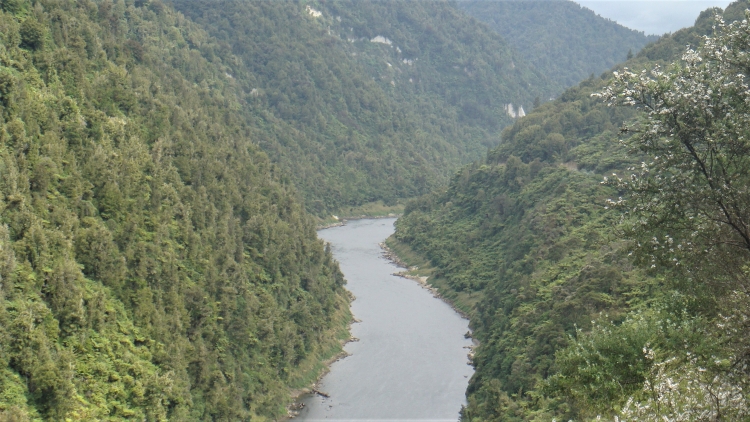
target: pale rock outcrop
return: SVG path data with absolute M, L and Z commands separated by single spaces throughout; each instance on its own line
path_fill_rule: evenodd
M 306 8 L 306 10 L 312 17 L 317 18 L 322 16 L 322 12 L 312 8 L 311 6 L 307 5 Z
M 376 43 L 380 43 L 388 45 L 392 45 L 392 41 L 387 38 L 383 36 L 378 35 L 370 40 L 371 42 Z

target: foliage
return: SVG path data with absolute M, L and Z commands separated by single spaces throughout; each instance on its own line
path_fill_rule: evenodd
M 611 205 L 624 209 L 627 215 L 631 215 L 630 235 L 641 243 L 645 259 L 656 265 L 682 266 L 705 282 L 725 276 L 746 286 L 745 266 L 750 256 L 750 214 L 750 143 L 747 139 L 750 115 L 747 103 L 748 86 L 745 80 L 749 62 L 746 54 L 750 46 L 750 27 L 745 19 L 728 25 L 719 19 L 715 36 L 707 38 L 700 50 L 688 49 L 681 60 L 666 73 L 659 68 L 637 74 L 627 71 L 616 73 L 614 83 L 599 95 L 611 104 L 622 104 L 643 108 L 647 118 L 636 124 L 635 135 L 626 140 L 627 146 L 649 157 L 628 178 L 613 178 L 612 183 L 629 194 L 626 199 L 611 200 Z M 732 282 L 731 288 L 741 287 Z
M 642 402 L 681 405 L 710 391 L 724 391 L 735 404 L 740 375 L 726 370 L 725 362 L 744 362 L 748 310 L 740 294 L 712 295 L 711 284 L 672 282 L 675 271 L 634 267 L 614 226 L 620 215 L 600 205 L 621 192 L 599 183 L 604 172 L 621 171 L 643 160 L 612 144 L 621 125 L 638 114 L 632 109 L 606 108 L 589 95 L 603 88 L 604 81 L 593 77 L 500 132 L 512 120 L 504 110 L 508 103 L 527 106 L 558 88 L 527 65 L 497 34 L 469 19 L 448 2 L 175 2 L 182 14 L 157 0 L 0 0 L 0 420 L 268 420 L 284 415 L 289 387 L 315 377 L 316 363 L 339 347 L 336 339 L 349 317 L 342 276 L 304 208 L 320 215 L 380 200 L 385 207 L 440 186 L 458 164 L 476 159 L 501 136 L 502 142 L 484 161 L 459 170 L 446 191 L 429 194 L 408 204 L 395 236 L 431 261 L 450 298 L 469 296 L 476 304 L 472 323 L 481 342 L 464 418 L 475 420 L 522 420 L 591 416 L 613 403 L 641 418 Z M 680 31 L 643 50 L 629 62 L 630 69 L 673 60 L 687 43 L 696 47 L 701 35 L 713 31 L 706 14 L 692 31 Z M 695 355 L 672 354 L 686 337 Z M 709 328 L 730 314 L 721 338 Z M 642 347 L 653 347 L 665 360 L 645 358 Z M 673 301 L 672 289 L 681 289 L 684 299 Z M 674 376 L 678 363 L 688 369 L 684 376 Z M 699 371 L 718 357 L 709 375 Z M 613 354 L 622 335 L 626 346 Z
M 496 141 L 499 131 L 512 120 L 503 109 L 507 103 L 530 105 L 534 98 L 549 91 L 547 79 L 524 64 L 496 33 L 469 23 L 469 18 L 445 1 L 338 1 L 322 2 L 176 1 L 175 7 L 203 27 L 217 42 L 216 47 L 199 47 L 224 65 L 241 88 L 239 95 L 244 99 L 243 113 L 253 130 L 253 138 L 291 178 L 304 197 L 308 210 L 318 215 L 340 214 L 353 207 L 380 200 L 391 206 L 399 200 L 424 194 L 444 184 L 455 167 L 480 158 Z M 308 8 L 321 14 L 312 16 Z
M 646 114 L 636 125 L 636 134 L 624 142 L 649 158 L 627 179 L 614 178 L 610 183 L 626 191 L 627 197 L 609 201 L 615 208 L 624 209 L 627 235 L 635 242 L 634 251 L 641 262 L 666 270 L 697 302 L 712 304 L 699 310 L 706 314 L 718 313 L 718 322 L 725 346 L 723 359 L 714 358 L 717 368 L 709 369 L 690 354 L 680 376 L 674 376 L 671 357 L 658 364 L 657 381 L 645 383 L 644 389 L 653 390 L 653 396 L 641 401 L 631 399 L 623 412 L 623 418 L 686 420 L 742 420 L 748 417 L 746 386 L 747 372 L 746 319 L 749 300 L 742 293 L 747 287 L 747 265 L 750 249 L 750 234 L 746 226 L 749 196 L 747 125 L 747 54 L 750 36 L 747 11 L 743 20 L 728 24 L 717 14 L 714 35 L 707 37 L 699 50 L 689 49 L 667 74 L 658 68 L 637 74 L 627 71 L 616 74 L 613 83 L 599 95 L 612 104 L 623 104 L 643 108 Z
M 560 371 L 545 382 L 546 393 L 571 398 L 580 415 L 593 419 L 606 415 L 617 421 L 683 421 L 746 420 L 750 408 L 743 389 L 746 384 L 743 367 L 734 365 L 730 349 L 723 347 L 716 333 L 727 334 L 729 322 L 725 317 L 712 324 L 699 317 L 692 317 L 685 312 L 677 315 L 663 309 L 659 311 L 646 310 L 632 313 L 620 325 L 605 321 L 596 323 L 588 333 L 578 330 L 571 346 L 559 351 L 555 357 Z
M 542 389 L 548 395 L 566 397 L 578 414 L 590 418 L 600 415 L 610 415 L 639 401 L 655 397 L 651 388 L 663 381 L 658 368 L 665 365 L 664 360 L 657 360 L 654 353 L 664 354 L 673 353 L 683 355 L 681 359 L 672 358 L 671 365 L 675 368 L 688 361 L 703 368 L 706 377 L 715 376 L 718 362 L 723 364 L 730 361 L 724 359 L 725 350 L 711 333 L 716 328 L 704 317 L 691 315 L 684 307 L 685 297 L 673 291 L 666 299 L 672 302 L 671 308 L 657 302 L 656 306 L 630 312 L 622 322 L 615 323 L 608 319 L 608 315 L 599 316 L 588 331 L 577 330 L 568 347 L 560 350 L 556 353 L 555 359 L 558 371 L 543 382 Z
M 750 415 L 750 404 L 747 399 L 746 394 L 738 384 L 724 373 L 715 374 L 698 365 L 697 360 L 688 352 L 686 361 L 679 361 L 673 358 L 654 364 L 650 380 L 645 381 L 642 394 L 648 398 L 640 403 L 630 398 L 615 421 L 704 421 L 727 420 L 746 420 Z M 654 360 L 654 351 L 647 348 L 643 350 L 647 359 Z
M 523 62 L 499 36 L 472 22 L 449 2 L 175 2 L 182 15 L 161 1 L 119 0 L 109 1 L 1 0 L 0 25 L 0 418 L 14 420 L 40 419 L 261 420 L 283 415 L 290 385 L 312 378 L 316 363 L 339 347 L 335 337 L 348 317 L 342 277 L 328 250 L 315 238 L 313 226 L 297 196 L 317 215 L 380 200 L 387 206 L 441 185 L 455 166 L 480 157 L 512 119 L 503 110 L 508 103 L 529 107 L 534 99 L 559 89 Z
M 454 292 L 466 292 L 480 297 L 471 318 L 474 335 L 481 343 L 474 360 L 477 371 L 469 386 L 469 405 L 463 415 L 470 420 L 517 420 L 549 406 L 550 417 L 557 413 L 568 414 L 566 401 L 547 402 L 536 392 L 539 382 L 555 372 L 554 352 L 568 343 L 568 336 L 578 327 L 588 328 L 594 315 L 607 310 L 616 321 L 631 300 L 648 295 L 652 287 L 635 285 L 643 277 L 639 271 L 628 264 L 616 242 L 608 245 L 607 229 L 615 223 L 615 216 L 600 206 L 609 192 L 599 184 L 600 177 L 537 161 L 527 164 L 512 155 L 504 165 L 492 164 L 465 168 L 456 177 L 447 192 L 411 203 L 397 223 L 396 239 L 409 245 L 436 266 L 435 277 L 444 278 L 451 291 L 443 292 L 449 298 L 459 297 Z M 495 407 L 498 401 L 505 401 L 507 406 Z
M 514 47 L 524 59 L 546 75 L 561 87 L 573 86 L 593 74 L 600 74 L 626 59 L 628 54 L 642 49 L 647 43 L 656 41 L 658 36 L 649 36 L 622 26 L 613 21 L 604 18 L 572 1 L 508 1 L 465 0 L 457 2 L 458 7 L 496 31 Z
M 729 400 L 745 400 L 735 395 L 745 372 L 727 373 L 725 362 L 745 368 L 747 305 L 742 300 L 730 301 L 732 284 L 704 283 L 680 276 L 673 266 L 636 266 L 628 237 L 622 234 L 621 213 L 607 204 L 606 198 L 626 197 L 621 185 L 601 184 L 602 178 L 651 161 L 649 151 L 628 149 L 628 143 L 651 136 L 643 130 L 621 144 L 616 140 L 632 135 L 617 129 L 645 115 L 633 108 L 609 108 L 590 94 L 604 90 L 611 73 L 590 79 L 563 93 L 558 100 L 544 104 L 503 132 L 501 144 L 481 162 L 462 168 L 452 180 L 449 188 L 407 203 L 404 217 L 398 221 L 395 238 L 431 262 L 436 285 L 443 286 L 443 296 L 459 301 L 473 295 L 472 328 L 480 344 L 474 360 L 477 371 L 470 383 L 463 421 L 584 420 L 598 417 L 652 417 L 640 410 L 665 399 L 678 406 L 706 399 L 706 391 L 725 391 Z M 686 45 L 697 48 L 702 36 L 713 33 L 713 12 L 703 14 L 694 27 L 672 34 L 647 48 L 616 70 L 621 76 L 627 66 L 639 78 L 639 70 L 678 60 Z M 721 281 L 727 278 L 716 262 L 694 259 L 695 267 Z M 662 179 L 660 195 L 678 195 L 665 188 L 689 190 L 686 184 L 673 185 Z M 666 393 L 672 379 L 686 401 L 678 403 Z M 735 111 L 726 108 L 712 120 L 721 127 L 724 116 Z M 731 317 L 724 330 L 714 329 L 726 314 Z M 727 18 L 736 17 L 737 4 L 727 9 Z M 669 119 L 671 115 L 653 115 L 654 122 Z M 644 348 L 657 352 L 653 359 L 644 355 Z M 641 241 L 650 255 L 654 245 Z M 653 208 L 670 210 L 668 202 Z M 735 127 L 743 137 L 745 124 Z M 686 377 L 675 376 L 682 366 Z M 727 122 L 744 117 L 728 116 Z M 671 414 L 661 409 L 658 417 Z M 665 394 L 645 394 L 659 390 Z
M 265 420 L 284 414 L 291 384 L 307 376 L 299 371 L 338 345 L 335 335 L 349 319 L 342 277 L 328 249 L 315 237 L 314 226 L 289 183 L 252 140 L 252 131 L 241 114 L 242 104 L 235 81 L 225 76 L 225 67 L 195 45 L 213 46 L 209 34 L 158 1 L 4 1 L 0 24 L 0 420 Z

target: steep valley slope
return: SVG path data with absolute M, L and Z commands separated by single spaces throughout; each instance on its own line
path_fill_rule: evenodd
M 608 200 L 625 194 L 602 182 L 606 176 L 627 174 L 647 159 L 617 141 L 630 134 L 619 129 L 643 116 L 636 109 L 608 107 L 591 94 L 602 91 L 612 76 L 611 72 L 567 90 L 558 100 L 542 105 L 503 132 L 502 142 L 483 159 L 460 170 L 447 188 L 409 202 L 388 245 L 419 267 L 416 273 L 427 276 L 443 295 L 470 314 L 475 337 L 480 343 L 473 361 L 477 370 L 471 382 L 462 421 L 595 420 L 598 416 L 614 418 L 623 408 L 634 409 L 641 402 L 658 403 L 670 390 L 655 380 L 668 378 L 674 391 L 687 391 L 685 385 L 717 388 L 723 365 L 744 354 L 742 346 L 729 346 L 731 336 L 721 333 L 725 323 L 720 309 L 731 309 L 732 295 L 680 273 L 628 256 L 634 245 L 627 242 L 619 225 L 621 211 L 606 206 Z M 698 47 L 715 30 L 714 11 L 705 11 L 693 27 L 665 37 L 617 68 L 638 71 L 679 61 L 687 46 Z M 748 2 L 733 3 L 723 13 L 728 21 L 741 19 Z M 688 381 L 680 374 L 701 374 L 711 374 L 704 385 L 698 375 Z M 742 409 L 738 401 L 727 408 Z M 696 397 L 683 395 L 686 402 Z
M 569 192 L 571 199 L 555 204 L 568 214 L 544 211 L 533 220 L 534 228 L 547 218 L 553 226 L 598 215 L 596 223 L 548 251 L 562 263 L 569 248 L 597 244 L 594 232 L 612 219 L 586 201 L 601 189 L 587 172 L 607 171 L 627 161 L 603 143 L 630 114 L 601 109 L 585 96 L 602 82 L 592 79 L 521 120 L 534 106 L 534 99 L 558 96 L 564 87 L 533 67 L 499 35 L 447 1 L 318 1 L 0 0 L 0 420 L 273 420 L 286 415 L 290 389 L 308 386 L 323 370 L 322 362 L 338 352 L 350 318 L 345 282 L 329 250 L 315 237 L 315 218 L 374 201 L 391 204 L 441 189 L 459 166 L 483 158 L 491 148 L 488 168 L 475 165 L 462 170 L 449 191 L 475 204 L 450 223 L 466 225 L 470 238 L 455 238 L 454 256 L 434 261 L 457 291 L 486 292 L 499 262 L 474 267 L 481 277 L 452 275 L 473 259 L 458 247 L 498 233 L 523 208 L 552 192 Z M 441 240 L 426 217 L 440 201 L 430 196 L 410 206 L 398 236 L 425 255 L 431 253 L 403 233 L 424 217 L 418 236 Z M 471 412 L 512 389 L 487 386 L 483 350 L 477 358 L 480 374 L 473 383 Z M 681 52 L 687 38 L 677 34 L 635 58 L 642 61 L 658 56 L 666 60 Z M 519 363 L 518 389 L 534 384 L 538 372 Z M 514 191 L 494 192 L 482 178 L 507 177 Z M 557 342 L 588 310 L 553 328 Z M 504 214 L 477 228 L 476 212 L 493 215 L 489 203 Z M 521 189 L 531 179 L 545 182 L 521 198 Z M 570 172 L 557 165 L 576 159 L 579 171 Z M 549 360 L 551 346 L 529 359 Z M 540 116 L 564 108 L 548 125 Z M 624 278 L 640 278 L 638 270 L 626 270 Z M 574 192 L 578 183 L 590 189 L 582 196 Z M 505 370 L 516 363 L 505 358 L 499 365 Z M 462 202 L 445 199 L 446 211 Z M 527 234 L 505 231 L 506 240 Z
M 493 0 L 461 0 L 456 3 L 459 8 L 479 21 L 486 23 L 490 28 L 498 33 L 529 63 L 544 74 L 558 86 L 567 87 L 573 86 L 593 74 L 598 75 L 628 58 L 628 54 L 635 55 L 646 45 L 657 40 L 659 36 L 647 36 L 641 32 L 624 27 L 613 21 L 606 19 L 570 0 L 521 0 L 515 1 Z
M 529 109 L 535 97 L 553 95 L 557 91 L 542 74 L 526 64 L 504 40 L 483 25 L 471 24 L 471 19 L 446 1 L 328 1 L 324 2 L 264 1 L 184 1 L 174 2 L 177 9 L 204 27 L 217 41 L 222 49 L 207 54 L 217 55 L 243 89 L 241 94 L 246 100 L 246 116 L 255 129 L 255 141 L 291 176 L 312 212 L 320 215 L 377 200 L 392 203 L 429 192 L 446 182 L 456 167 L 480 158 L 497 140 L 503 127 L 511 123 L 519 108 Z M 512 116 L 505 110 L 513 108 Z
M 343 278 L 289 182 L 253 141 L 253 132 L 239 111 L 243 106 L 233 79 L 227 78 L 225 68 L 190 46 L 195 42 L 211 49 L 210 35 L 160 2 L 3 1 L 0 23 L 0 420 L 270 420 L 286 413 L 290 387 L 306 386 L 322 369 L 320 361 L 338 352 L 350 316 Z

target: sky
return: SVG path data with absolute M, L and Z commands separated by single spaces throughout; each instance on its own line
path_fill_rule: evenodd
M 579 0 L 578 3 L 604 17 L 614 20 L 624 26 L 644 32 L 648 35 L 652 34 L 659 35 L 693 25 L 700 12 L 711 7 L 719 7 L 724 8 L 732 2 L 728 0 L 661 0 L 657 1 L 643 0 Z

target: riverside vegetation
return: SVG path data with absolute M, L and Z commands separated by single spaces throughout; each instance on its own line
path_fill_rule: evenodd
M 747 393 L 748 247 L 748 187 L 747 94 L 748 1 L 704 12 L 693 27 L 665 37 L 610 73 L 585 81 L 521 119 L 503 133 L 503 142 L 481 161 L 460 169 L 448 188 L 409 202 L 389 244 L 426 270 L 444 295 L 469 312 L 475 336 L 480 342 L 474 361 L 477 371 L 468 389 L 468 405 L 462 412 L 462 421 L 591 420 L 746 420 L 750 415 Z
M 314 231 L 314 220 L 305 208 L 321 213 L 339 206 L 405 197 L 433 188 L 450 166 L 478 155 L 509 116 L 495 122 L 487 116 L 474 126 L 476 144 L 458 144 L 474 97 L 458 98 L 429 123 L 416 104 L 402 104 L 385 94 L 390 82 L 373 81 L 365 65 L 352 62 L 348 41 L 330 36 L 325 26 L 301 3 L 221 4 L 228 17 L 246 16 L 237 22 L 237 37 L 250 31 L 249 18 L 295 31 L 281 41 L 264 38 L 245 40 L 244 48 L 274 48 L 265 61 L 255 62 L 220 32 L 232 27 L 203 26 L 159 1 L 57 1 L 1 0 L 0 5 L 0 331 L 0 418 L 7 420 L 74 420 L 119 419 L 226 420 L 273 419 L 285 414 L 291 388 L 308 386 L 323 370 L 322 361 L 338 352 L 350 316 L 342 275 Z M 499 94 L 526 105 L 546 83 L 520 63 L 505 77 L 485 76 L 473 92 Z M 513 54 L 491 30 L 479 29 L 484 38 L 467 57 L 482 65 L 483 44 L 499 49 L 492 66 L 506 66 Z M 294 64 L 308 51 L 317 51 L 314 78 L 301 81 Z M 395 48 L 361 42 L 366 63 L 395 55 Z M 406 30 L 401 37 L 384 32 L 417 56 L 420 44 Z M 446 4 L 441 5 L 445 22 L 467 19 Z M 431 78 L 413 75 L 458 94 L 438 73 Z M 445 38 L 432 49 L 452 48 L 458 61 L 460 46 Z M 391 121 L 398 110 L 411 110 L 411 121 Z M 423 5 L 414 8 L 418 19 L 434 19 Z M 462 68 L 454 76 L 468 85 L 471 79 Z M 303 142 L 330 123 L 331 130 Z M 453 28 L 470 41 L 473 32 Z M 335 74 L 317 66 L 328 62 Z M 271 67 L 253 73 L 263 62 Z M 416 120 L 428 129 L 410 127 Z M 408 135 L 424 142 L 405 142 Z M 195 2 L 196 20 L 202 6 Z M 335 109 L 341 120 L 330 118 Z
M 389 206 L 440 187 L 459 164 L 478 159 L 502 137 L 506 142 L 490 153 L 486 166 L 473 165 L 461 171 L 451 189 L 476 205 L 449 224 L 468 224 L 470 238 L 455 238 L 454 246 L 503 233 L 511 252 L 514 233 L 525 242 L 505 271 L 489 250 L 458 249 L 453 262 L 440 235 L 456 235 L 454 225 L 437 234 L 427 216 L 440 197 L 432 195 L 410 205 L 398 236 L 427 257 L 432 252 L 404 234 L 418 222 L 435 241 L 436 267 L 458 292 L 468 292 L 479 308 L 487 317 L 477 335 L 495 330 L 495 342 L 507 348 L 530 350 L 527 361 L 493 348 L 489 334 L 483 342 L 466 416 L 494 414 L 488 402 L 528 415 L 541 408 L 574 413 L 560 396 L 581 386 L 557 382 L 558 396 L 535 388 L 556 367 L 551 353 L 569 343 L 565 335 L 594 308 L 611 309 L 615 323 L 658 285 L 652 271 L 629 266 L 616 253 L 620 246 L 596 249 L 605 262 L 568 253 L 597 246 L 614 218 L 588 199 L 607 197 L 617 187 L 602 187 L 587 173 L 622 168 L 630 159 L 608 143 L 620 123 L 636 115 L 632 110 L 605 109 L 586 96 L 604 87 L 594 78 L 502 132 L 521 108 L 532 109 L 536 99 L 559 95 L 564 88 L 528 63 L 491 28 L 465 15 L 451 2 L 377 2 L 355 1 L 287 2 L 163 2 L 156 0 L 0 0 L 0 420 L 273 420 L 285 416 L 290 389 L 308 386 L 323 370 L 322 362 L 338 352 L 350 317 L 343 278 L 329 251 L 314 235 L 315 221 L 331 212 Z M 522 306 L 526 321 L 495 314 L 497 302 L 530 299 L 534 262 L 527 253 L 540 245 L 554 257 L 560 275 L 614 273 L 615 300 L 587 286 L 569 309 L 539 317 L 529 305 Z M 510 220 L 535 201 L 559 194 L 560 220 L 552 208 L 537 215 L 558 224 L 547 243 L 538 242 L 526 224 L 508 233 L 494 216 L 480 234 L 474 226 L 491 199 Z M 634 60 L 673 60 L 686 43 L 698 44 L 697 32 L 686 31 L 648 48 Z M 505 197 L 479 185 L 484 176 L 509 178 Z M 542 319 L 555 341 L 520 341 L 523 332 L 532 340 Z M 495 282 L 497 274 L 520 283 L 511 297 Z M 519 337 L 501 337 L 503 324 L 520 324 Z M 486 362 L 521 376 L 498 378 Z M 559 244 L 553 240 L 579 224 L 586 226 Z M 574 156 L 580 172 L 558 168 Z M 469 262 L 480 277 L 458 275 Z M 548 125 L 539 116 L 561 111 Z M 585 271 L 575 269 L 586 258 L 593 265 Z M 559 68 L 573 72 L 581 63 Z M 580 366 L 571 356 L 570 371 Z

